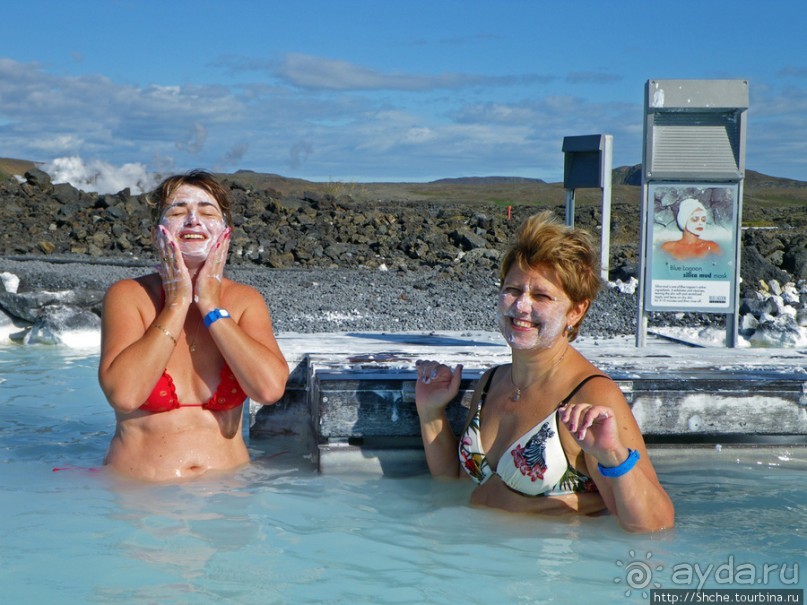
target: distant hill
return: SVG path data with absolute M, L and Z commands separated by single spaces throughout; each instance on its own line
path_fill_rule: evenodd
M 302 199 L 313 193 L 341 198 L 346 196 L 356 201 L 377 204 L 387 202 L 435 203 L 458 202 L 471 204 L 478 203 L 494 203 L 500 205 L 532 205 L 539 204 L 563 206 L 565 202 L 563 183 L 548 183 L 542 179 L 507 176 L 474 176 L 439 179 L 431 182 L 409 183 L 368 182 L 364 183 L 339 181 L 317 182 L 248 170 L 219 175 L 248 189 L 273 189 L 281 197 Z M 766 175 L 747 169 L 744 185 L 744 207 L 747 214 L 768 207 L 807 208 L 807 182 Z M 612 201 L 639 204 L 641 197 L 641 165 L 616 167 L 613 171 Z M 0 157 L 0 176 L 20 175 L 42 163 L 32 161 Z M 601 192 L 597 189 L 582 189 L 576 192 L 576 200 L 580 207 L 601 205 Z
M 631 166 L 624 166 L 613 169 L 612 174 L 612 185 L 621 185 L 640 186 L 642 178 L 642 169 L 641 164 Z
M 747 169 L 745 172 L 745 188 L 761 189 L 765 188 L 770 189 L 803 188 L 807 187 L 807 182 L 798 180 L 771 176 Z M 618 167 L 613 170 L 612 179 L 613 184 L 637 186 L 641 185 L 642 173 L 642 165 L 638 164 L 639 165 Z
M 797 188 L 807 188 L 807 182 L 791 179 L 771 176 L 747 169 L 745 172 L 745 184 L 746 188 L 774 188 L 778 189 Z
M 504 176 L 491 176 L 487 177 L 468 177 L 446 178 L 430 181 L 431 184 L 471 185 L 493 185 L 514 184 L 537 183 L 546 184 L 546 181 L 541 179 L 520 177 Z
M 21 175 L 25 172 L 37 166 L 37 163 L 32 161 L 22 160 L 7 158 L 0 158 L 0 175 Z

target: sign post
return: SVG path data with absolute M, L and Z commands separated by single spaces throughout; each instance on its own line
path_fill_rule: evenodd
M 602 188 L 602 196 L 601 263 L 601 278 L 607 282 L 609 271 L 610 228 L 612 175 L 612 148 L 613 136 L 605 135 L 564 136 L 562 150 L 564 154 L 564 181 L 566 209 L 565 223 L 569 226 L 574 226 L 575 188 Z
M 744 178 L 746 115 L 748 104 L 748 82 L 743 80 L 649 80 L 645 92 L 645 130 L 642 177 L 642 210 L 640 252 L 640 280 L 636 345 L 645 346 L 648 311 L 687 311 L 726 314 L 726 347 L 735 347 L 737 343 L 738 315 L 737 287 L 740 275 L 742 188 Z

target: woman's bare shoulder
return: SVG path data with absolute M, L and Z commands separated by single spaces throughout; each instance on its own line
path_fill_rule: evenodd
M 264 300 L 263 295 L 254 287 L 243 283 L 225 278 L 223 283 L 227 298 L 231 298 L 237 300 L 243 300 L 248 303 L 258 299 Z
M 161 289 L 161 282 L 158 274 L 150 274 L 139 277 L 123 279 L 112 284 L 108 289 L 106 295 L 106 299 L 112 299 L 124 297 L 129 298 L 153 297 L 158 296 Z
M 578 364 L 570 382 L 575 387 L 579 387 L 571 401 L 590 401 L 596 398 L 600 404 L 606 405 L 615 399 L 619 402 L 624 402 L 624 397 L 620 388 L 610 377 L 607 373 L 597 367 L 583 355 L 579 354 L 582 359 Z

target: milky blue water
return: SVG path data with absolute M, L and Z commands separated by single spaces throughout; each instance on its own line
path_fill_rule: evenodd
M 0 346 L 0 601 L 4 603 L 158 603 L 162 604 L 435 603 L 647 603 L 649 588 L 694 588 L 704 576 L 704 587 L 804 587 L 807 574 L 807 466 L 803 449 L 736 453 L 729 448 L 657 453 L 656 466 L 677 507 L 677 529 L 662 535 L 640 536 L 623 533 L 610 517 L 556 520 L 469 508 L 466 482 L 446 484 L 421 476 L 409 478 L 319 475 L 294 444 L 251 442 L 253 464 L 229 475 L 176 485 L 148 485 L 123 481 L 98 468 L 115 425 L 96 382 L 97 355 L 46 346 Z

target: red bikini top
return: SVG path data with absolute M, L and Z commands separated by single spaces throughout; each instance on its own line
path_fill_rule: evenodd
M 171 377 L 166 370 L 159 379 L 147 400 L 139 409 L 153 413 L 165 412 L 182 407 L 201 407 L 208 410 L 215 411 L 227 410 L 240 406 L 247 397 L 228 365 L 225 363 L 222 368 L 220 381 L 216 390 L 210 399 L 205 403 L 180 403 L 177 398 L 175 386 Z

